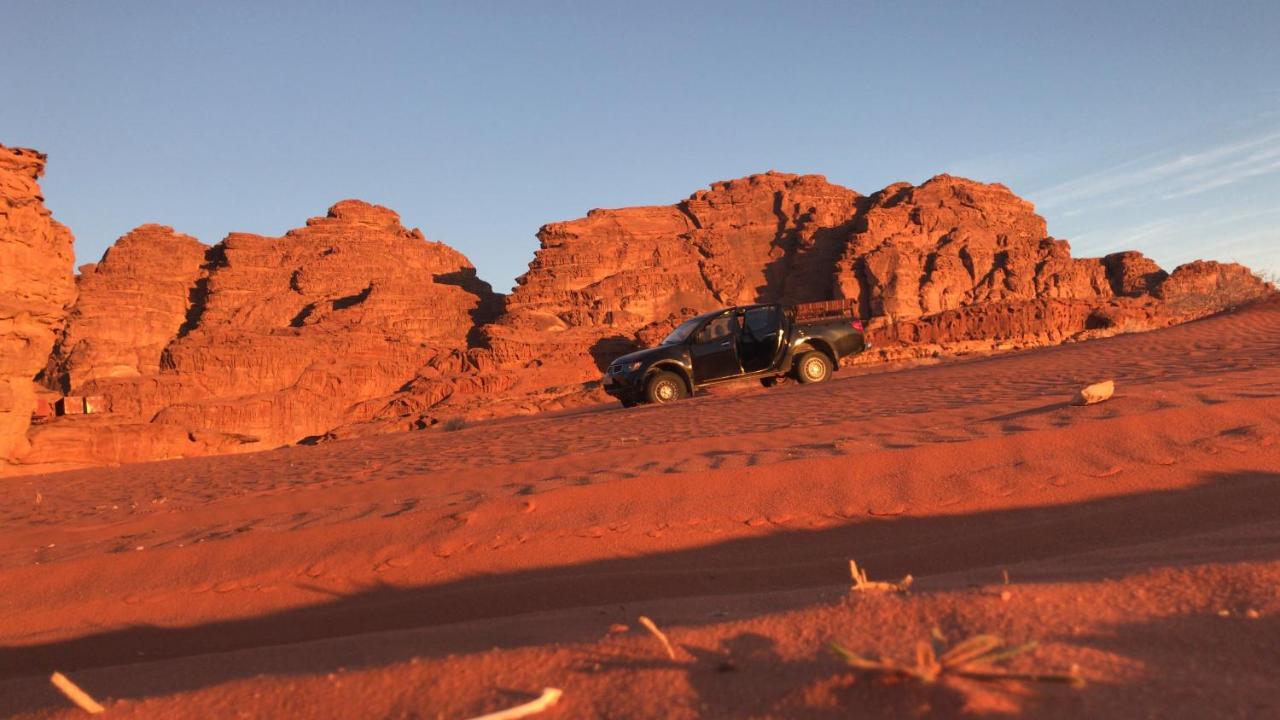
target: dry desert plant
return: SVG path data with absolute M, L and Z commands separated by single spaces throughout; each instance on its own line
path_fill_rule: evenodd
M 644 627 L 660 641 L 664 648 L 666 653 L 671 660 L 676 660 L 675 650 L 666 635 L 662 632 L 652 620 L 646 616 L 640 616 L 638 619 L 639 623 Z
M 460 416 L 456 416 L 448 419 L 441 424 L 442 430 L 446 432 L 451 432 L 463 429 L 467 426 L 467 422 L 465 418 Z
M 543 712 L 558 702 L 563 694 L 562 690 L 555 688 L 546 688 L 538 698 L 518 706 L 472 718 L 471 720 L 517 720 Z
M 900 581 L 896 582 L 874 581 L 869 580 L 865 569 L 860 569 L 854 560 L 849 560 L 850 572 L 853 583 L 852 590 L 862 592 L 875 591 L 906 592 L 914 580 L 910 573 Z
M 1085 682 L 1077 673 L 1048 673 L 1012 671 L 997 665 L 1007 660 L 1035 649 L 1038 643 L 1030 642 L 1009 648 L 1004 647 L 1004 641 L 998 636 L 987 634 L 976 635 L 948 648 L 940 631 L 935 627 L 930 640 L 917 642 L 915 662 L 911 664 L 888 658 L 873 659 L 857 654 L 834 642 L 829 646 L 850 666 L 863 674 L 892 679 L 910 679 L 925 683 L 932 683 L 944 676 L 962 677 L 981 681 L 1014 680 L 1037 682 L 1066 683 L 1081 687 Z
M 76 705 L 89 714 L 100 714 L 105 712 L 105 708 L 86 692 L 60 672 L 54 672 L 50 678 L 51 683 Z

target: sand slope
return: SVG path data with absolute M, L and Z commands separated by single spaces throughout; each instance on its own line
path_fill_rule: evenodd
M 68 673 L 119 717 L 463 717 L 521 702 L 549 685 L 565 688 L 565 700 L 549 717 L 827 717 L 986 713 L 1068 717 L 1247 717 L 1280 714 L 1275 678 L 1280 644 L 1280 303 L 1273 302 L 1163 331 L 880 374 L 842 375 L 825 386 L 742 389 L 663 408 L 605 408 L 474 425 L 455 432 L 402 434 L 249 455 L 126 466 L 13 479 L 0 487 L 0 715 L 78 716 L 45 680 L 54 668 Z M 849 675 L 824 646 L 834 638 L 863 653 L 907 656 L 935 624 L 954 639 L 985 630 L 1043 646 L 1016 666 L 1063 670 L 1077 663 L 1090 684 L 1082 689 L 947 681 L 930 687 L 879 684 Z M 850 557 L 878 578 L 917 577 L 909 596 L 867 596 L 846 591 Z M 1086 409 L 1066 405 L 1078 386 L 1109 377 L 1118 381 L 1115 399 Z M 659 621 L 679 648 L 674 663 L 634 621 L 642 613 Z

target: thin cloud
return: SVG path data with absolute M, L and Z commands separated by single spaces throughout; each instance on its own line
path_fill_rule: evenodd
M 1195 195 L 1280 171 L 1280 146 L 1262 152 L 1258 152 L 1211 173 L 1202 173 L 1193 178 L 1187 178 L 1182 189 L 1170 191 L 1162 195 L 1161 199 L 1170 200 Z
M 1280 131 L 1270 130 L 1262 135 L 1171 158 L 1165 153 L 1155 153 L 1047 188 L 1035 194 L 1040 208 L 1051 208 L 1071 204 L 1084 203 L 1090 199 L 1119 194 L 1130 199 L 1153 195 L 1167 199 L 1177 198 L 1232 184 L 1280 170 Z M 1125 204 L 1128 200 L 1114 199 L 1107 203 L 1111 206 Z

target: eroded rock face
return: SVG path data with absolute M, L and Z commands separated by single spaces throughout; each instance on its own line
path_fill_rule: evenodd
M 32 379 L 45 366 L 52 346 L 65 321 L 66 310 L 75 298 L 73 240 L 70 230 L 51 218 L 37 181 L 44 171 L 46 156 L 33 150 L 0 146 L 0 462 L 19 459 L 28 452 L 26 434 L 35 405 L 36 389 Z
M 1273 290 L 1268 284 L 1246 267 L 1235 263 L 1223 263 L 1212 261 L 1198 260 L 1178 267 L 1153 292 L 1171 311 L 1187 317 L 1200 316 L 1254 301 Z
M 1068 242 L 1048 236 L 1045 220 L 1006 187 L 941 174 L 917 186 L 899 183 L 866 197 L 817 177 L 769 173 L 717 184 L 676 205 L 591 211 L 585 219 L 546 225 L 539 234 L 542 246 L 508 303 L 508 314 L 486 331 L 501 362 L 565 381 L 586 378 L 627 349 L 656 342 L 679 320 L 719 306 L 755 302 L 797 302 L 840 298 L 856 300 L 877 350 L 862 361 L 1051 344 L 1079 338 L 1164 326 L 1261 297 L 1267 290 L 1245 270 L 1215 264 L 1186 266 L 1171 277 L 1139 252 L 1124 252 L 1101 258 L 1073 258 Z
M 365 402 L 397 392 L 431 363 L 465 355 L 477 324 L 492 320 L 501 303 L 463 255 L 402 226 L 394 211 L 357 201 L 334 204 L 328 214 L 278 238 L 236 233 L 210 249 L 159 226 L 145 226 L 125 236 L 81 281 L 82 297 L 55 367 L 69 389 L 78 394 L 103 397 L 116 426 L 112 436 L 156 443 L 154 458 L 217 449 L 258 449 L 298 441 L 360 418 Z M 76 443 L 65 423 L 55 423 L 34 433 L 35 449 L 56 444 L 64 457 Z M 161 425 L 188 433 L 187 442 L 173 443 L 173 431 L 120 430 L 126 424 Z M 148 319 L 123 331 L 108 319 L 132 314 Z M 90 453 L 124 444 L 95 445 L 85 440 Z M 102 435 L 85 420 L 75 419 L 93 436 Z M 55 453 L 39 452 L 42 461 Z
M 132 377 L 158 374 L 162 351 L 183 331 L 191 308 L 191 301 L 209 248 L 196 239 L 160 225 L 142 225 L 117 240 L 98 264 L 82 266 L 77 280 L 78 296 L 65 330 L 56 347 L 46 379 L 65 393 L 82 394 L 86 383 L 99 378 Z
M 567 372 L 591 372 L 634 342 L 636 332 L 650 323 L 689 308 L 702 309 L 774 299 L 803 300 L 824 299 L 830 295 L 830 266 L 859 207 L 859 194 L 816 175 L 796 175 L 772 172 L 715 184 L 674 205 L 591 211 L 584 219 L 545 225 L 538 233 L 541 248 L 508 301 L 506 315 L 486 331 L 498 359 L 506 363 L 564 366 Z
M 1167 273 L 1137 252 L 1073 259 L 1068 242 L 1048 236 L 1044 219 L 1007 188 L 941 175 L 918 186 L 898 183 L 867 197 L 816 176 L 768 173 L 716 184 L 674 205 L 591 211 L 585 218 L 546 225 L 539 231 L 540 249 L 509 299 L 493 294 L 462 254 L 403 227 L 394 211 L 359 201 L 344 201 L 281 238 L 234 233 L 212 248 L 157 224 L 142 226 L 120 239 L 99 264 L 85 267 L 69 323 L 51 354 L 70 295 L 70 235 L 40 205 L 35 181 L 44 158 L 29 151 L 5 151 L 0 257 L 30 272 L 3 274 L 13 291 L 0 309 L 0 341 L 8 349 L 0 366 L 0 438 L 23 447 L 24 462 L 53 467 L 264 449 L 301 440 L 456 425 L 455 420 L 537 412 L 607 399 L 597 384 L 600 370 L 620 354 L 656 343 L 682 320 L 703 311 L 731 304 L 855 299 L 874 349 L 856 362 L 1032 347 L 1168 325 L 1256 299 L 1272 291 L 1241 266 L 1198 262 Z M 100 398 L 106 413 L 62 418 L 32 428 L 29 451 L 22 437 L 30 407 L 31 377 L 43 366 L 42 382 L 65 393 Z
M 1030 204 L 999 184 L 987 185 L 941 174 L 917 187 L 904 184 L 893 185 L 871 196 L 834 268 L 837 295 L 859 301 L 864 316 L 904 320 L 974 305 L 1038 298 L 1072 299 L 1106 297 L 1112 294 L 1105 267 L 1099 260 L 1073 260 L 1068 243 L 1048 237 L 1045 223 Z

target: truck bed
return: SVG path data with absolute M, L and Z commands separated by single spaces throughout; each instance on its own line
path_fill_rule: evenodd
M 858 317 L 858 304 L 856 300 L 839 299 L 835 300 L 823 301 L 796 304 L 787 308 L 788 313 L 794 322 L 801 323 L 812 323 L 853 319 Z

